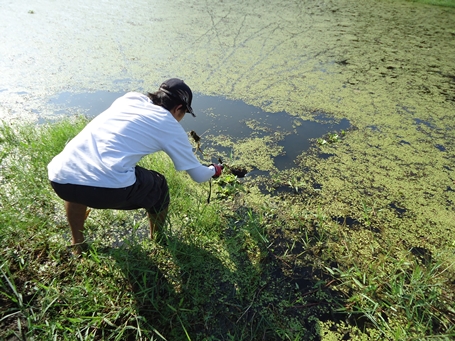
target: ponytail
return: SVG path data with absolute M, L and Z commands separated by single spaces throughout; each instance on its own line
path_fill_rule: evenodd
M 170 111 L 175 107 L 183 103 L 179 100 L 175 98 L 170 96 L 163 91 L 159 90 L 157 91 L 153 93 L 147 92 L 146 96 L 147 95 L 155 105 L 160 106 L 164 108 L 169 111 Z

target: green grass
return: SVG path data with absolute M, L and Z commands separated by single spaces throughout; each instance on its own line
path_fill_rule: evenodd
M 410 1 L 417 2 L 432 5 L 450 7 L 455 7 L 455 0 L 412 0 Z
M 351 236 L 343 232 L 347 224 L 335 224 L 320 206 L 312 210 L 291 199 L 305 191 L 305 184 L 298 184 L 298 178 L 288 179 L 293 194 L 288 201 L 255 195 L 254 186 L 227 173 L 213 184 L 212 202 L 207 204 L 209 184 L 195 185 L 185 173 L 176 172 L 167 156 L 159 153 L 143 159 L 141 165 L 165 173 L 172 193 L 168 225 L 153 242 L 147 238 L 147 221 L 144 211 L 93 210 L 86 223 L 86 235 L 91 248 L 80 258 L 74 257 L 68 248 L 69 234 L 61 200 L 54 194 L 47 181 L 46 165 L 87 122 L 83 117 L 41 126 L 0 126 L 0 266 L 0 339 L 45 340 L 336 340 L 348 337 L 354 340 L 418 340 L 432 337 L 442 340 L 454 337 L 455 314 L 453 280 L 454 271 L 450 254 L 419 261 L 404 253 L 400 257 L 388 247 L 373 259 L 363 259 L 352 251 L 355 235 Z M 362 201 L 363 214 L 360 218 L 369 230 L 375 225 L 374 210 Z
M 453 324 L 453 308 L 449 307 L 453 299 L 453 294 L 444 290 L 447 279 L 442 275 L 454 264 L 445 264 L 435 263 L 424 265 L 417 263 L 410 263 L 389 258 L 371 264 L 367 271 L 361 269 L 355 266 L 345 270 L 337 269 L 328 269 L 334 277 L 340 279 L 340 288 L 353 293 L 349 298 L 341 310 L 348 313 L 352 319 L 362 324 L 368 324 L 380 331 L 382 335 L 394 340 L 420 339 L 427 331 L 438 329 L 445 330 L 445 338 L 448 339 L 455 334 L 455 328 Z M 440 335 L 440 339 L 444 339 L 444 335 Z

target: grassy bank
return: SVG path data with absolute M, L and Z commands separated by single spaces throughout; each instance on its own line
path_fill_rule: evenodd
M 432 5 L 448 7 L 455 7 L 455 0 L 412 0 L 410 1 L 417 2 Z
M 240 181 L 228 173 L 214 183 L 211 203 L 207 205 L 208 185 L 196 185 L 183 173 L 175 172 L 169 159 L 162 153 L 143 160 L 142 165 L 165 173 L 170 186 L 172 199 L 168 225 L 156 241 L 148 241 L 146 214 L 140 211 L 93 210 L 86 224 L 90 249 L 80 258 L 75 258 L 68 248 L 70 239 L 61 201 L 53 193 L 46 179 L 46 164 L 86 123 L 85 118 L 41 126 L 2 126 L 0 134 L 0 238 L 3 247 L 0 251 L 0 339 L 39 340 L 268 340 L 420 340 L 432 337 L 448 340 L 455 336 L 453 247 L 432 256 L 417 248 L 411 250 L 405 245 L 377 245 L 376 234 L 380 223 L 374 207 L 364 203 L 362 229 L 353 230 L 346 219 L 333 220 L 301 187 L 296 177 L 290 177 L 287 193 L 261 194 L 254 181 Z M 358 239 L 362 239 L 367 248 L 376 248 L 374 253 L 358 253 Z

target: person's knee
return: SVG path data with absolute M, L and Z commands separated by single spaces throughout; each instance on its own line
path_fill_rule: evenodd
M 157 204 L 155 209 L 159 209 L 161 211 L 167 209 L 170 203 L 170 197 L 169 188 L 167 182 L 167 181 L 163 176 L 163 180 L 161 188 L 161 196 L 159 201 L 160 203 L 158 206 Z

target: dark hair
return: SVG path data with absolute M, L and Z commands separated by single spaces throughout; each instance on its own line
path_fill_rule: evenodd
M 181 104 L 185 107 L 185 104 L 180 100 L 172 96 L 170 96 L 164 92 L 160 90 L 157 91 L 153 93 L 147 92 L 147 96 L 152 100 L 153 104 L 160 106 L 170 111 L 175 107 Z

